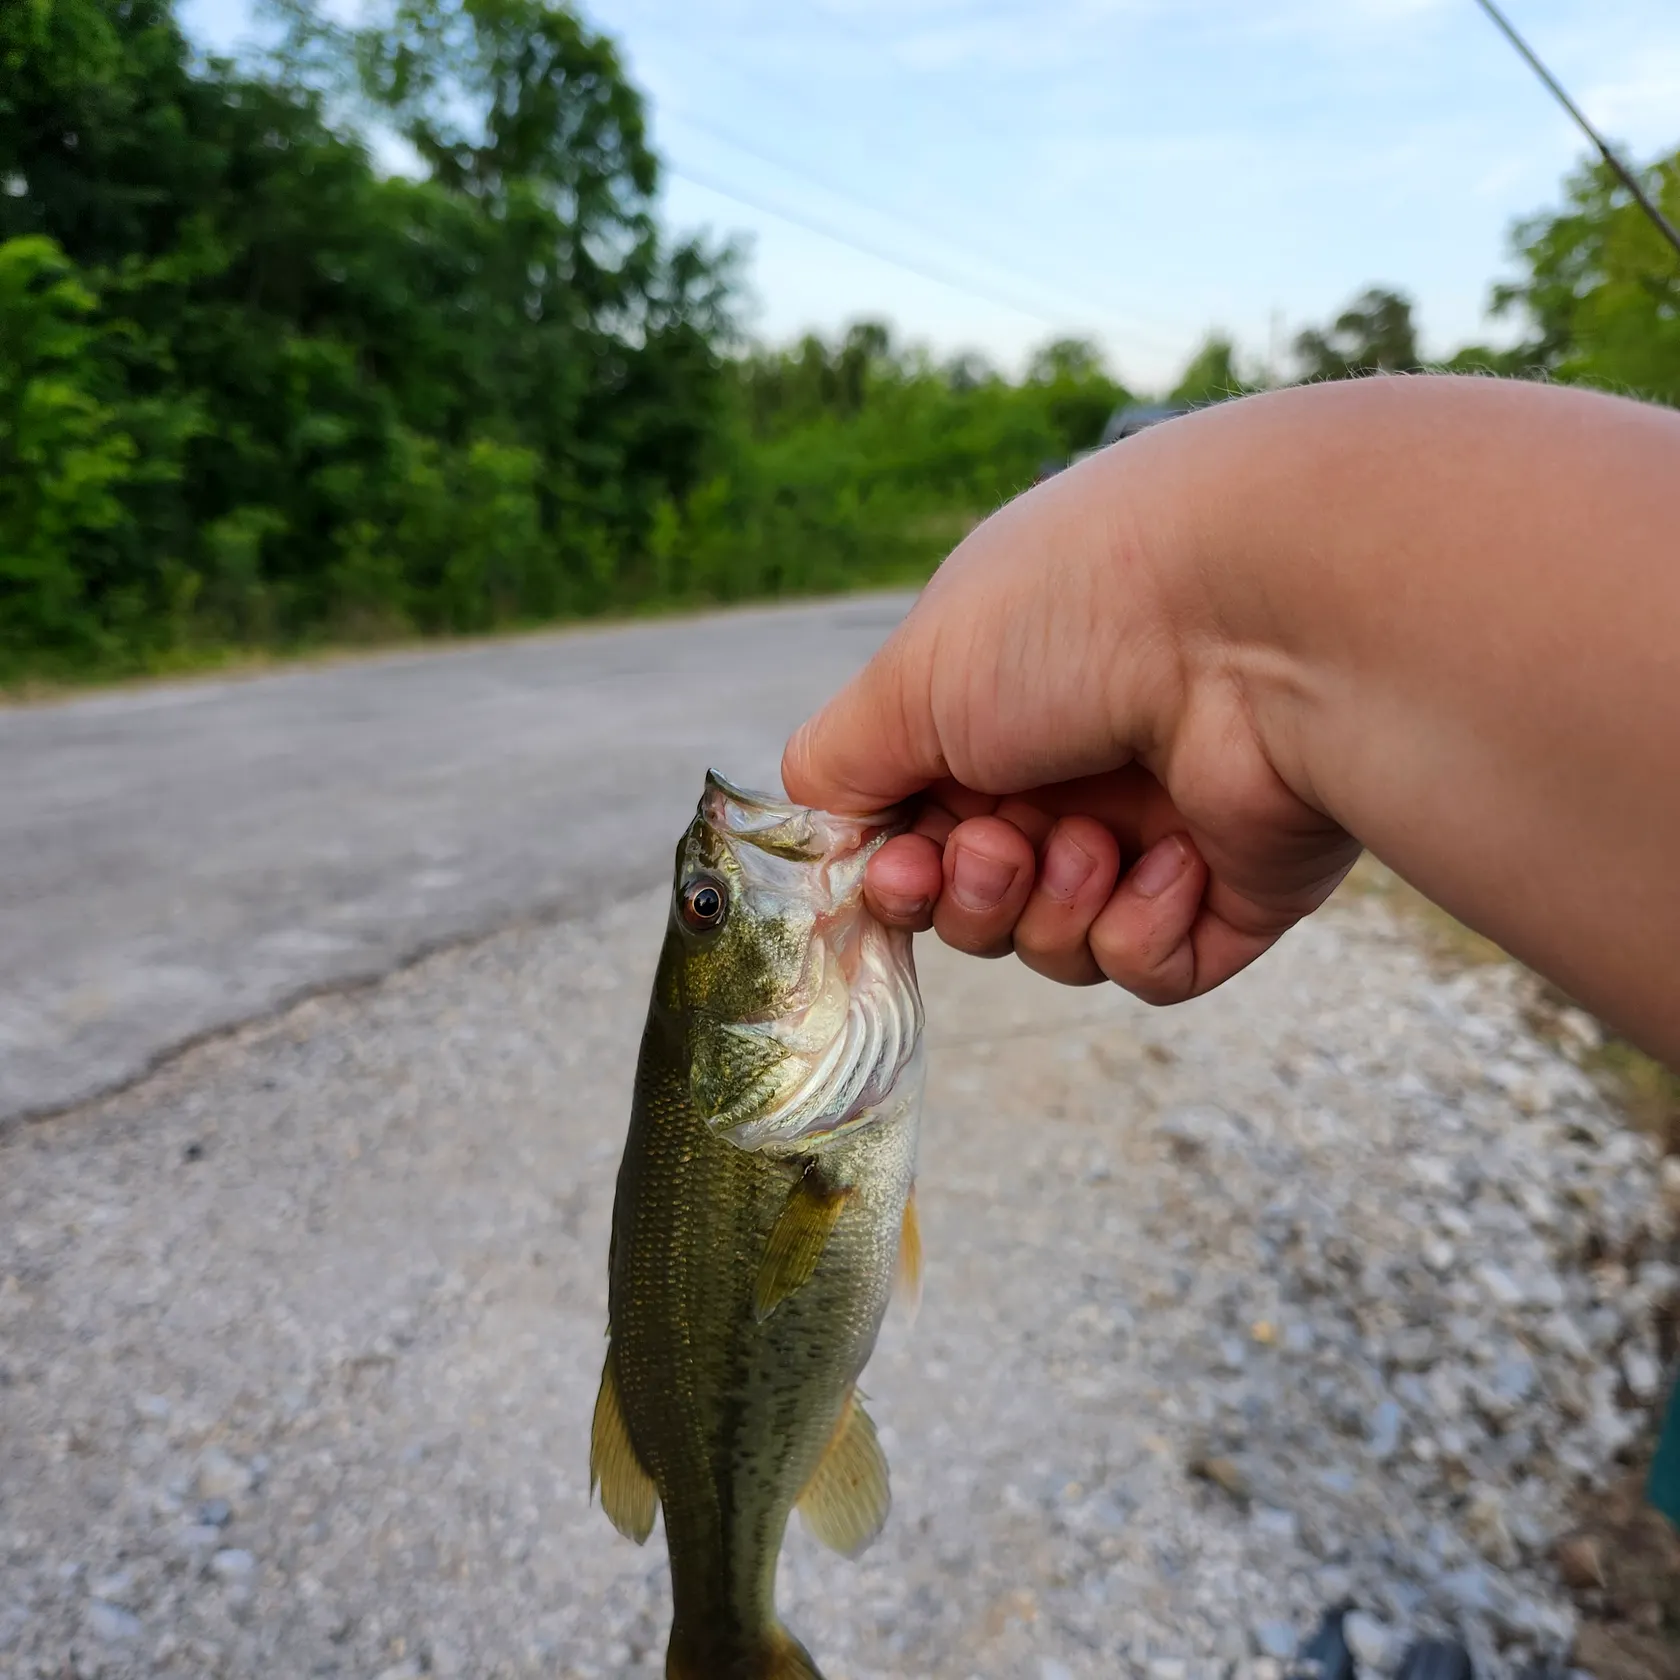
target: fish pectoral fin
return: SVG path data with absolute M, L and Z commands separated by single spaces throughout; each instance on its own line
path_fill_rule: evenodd
M 909 1319 L 913 1322 L 919 1310 L 922 1292 L 923 1250 L 915 1192 L 913 1185 L 906 1200 L 902 1217 L 894 1295 L 906 1306 Z
M 652 1529 L 658 1505 L 656 1486 L 635 1453 L 622 1408 L 609 1347 L 593 1418 L 590 1460 L 590 1489 L 600 1486 L 602 1506 L 616 1530 L 639 1545 L 645 1543 Z
M 889 1470 L 873 1424 L 854 1391 L 820 1463 L 800 1496 L 798 1507 L 812 1535 L 823 1544 L 850 1558 L 859 1554 L 881 1533 L 890 1509 Z
M 848 1189 L 829 1189 L 815 1172 L 809 1169 L 794 1187 L 771 1232 L 755 1283 L 753 1303 L 755 1318 L 762 1323 L 786 1299 L 810 1279 L 850 1193 Z

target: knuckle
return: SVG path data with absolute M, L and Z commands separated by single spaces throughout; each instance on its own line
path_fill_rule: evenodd
M 1144 1002 L 1159 1007 L 1184 1001 L 1193 993 L 1195 973 L 1194 953 L 1186 941 L 1153 953 L 1146 944 L 1123 949 L 1108 946 L 1094 950 L 1097 961 L 1106 977 Z
M 988 928 L 978 928 L 960 923 L 935 919 L 935 930 L 944 944 L 967 955 L 989 959 L 996 959 L 1010 954 L 1014 948 L 1008 930 L 999 934 Z

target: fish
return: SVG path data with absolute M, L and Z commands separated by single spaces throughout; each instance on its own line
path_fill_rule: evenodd
M 891 1503 L 888 1464 L 857 1386 L 894 1293 L 919 1298 L 921 1249 L 914 1194 L 923 1069 L 923 1012 L 909 934 L 880 924 L 863 903 L 867 859 L 902 825 L 891 816 L 837 816 L 738 788 L 709 771 L 694 819 L 677 846 L 670 910 L 637 1063 L 629 1127 L 616 1185 L 608 1259 L 608 1344 L 591 1433 L 590 1486 L 619 1533 L 644 1544 L 663 1510 L 674 1609 L 665 1665 L 668 1680 L 822 1680 L 813 1658 L 780 1621 L 773 1598 L 778 1557 L 793 1509 L 821 1543 L 855 1557 L 883 1530 Z

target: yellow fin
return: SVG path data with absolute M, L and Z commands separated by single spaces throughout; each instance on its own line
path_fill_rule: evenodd
M 896 1294 L 906 1307 L 909 1319 L 913 1322 L 919 1310 L 922 1292 L 923 1252 L 915 1190 L 913 1185 L 906 1200 L 902 1217 L 895 1289 Z
M 772 1231 L 755 1284 L 753 1305 L 756 1319 L 762 1322 L 771 1315 L 779 1304 L 811 1278 L 848 1195 L 848 1190 L 825 1191 L 809 1171 L 794 1188 Z
M 590 1489 L 600 1486 L 602 1507 L 618 1532 L 642 1545 L 651 1533 L 659 1500 L 655 1485 L 635 1454 L 623 1413 L 609 1348 L 594 1413 L 590 1457 Z
M 847 1399 L 846 1408 L 819 1465 L 800 1496 L 798 1506 L 813 1537 L 843 1555 L 854 1558 L 881 1533 L 891 1505 L 888 1467 L 872 1421 L 854 1394 Z

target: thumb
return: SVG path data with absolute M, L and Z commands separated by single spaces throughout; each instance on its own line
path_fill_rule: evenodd
M 893 805 L 949 773 L 930 703 L 930 662 L 919 648 L 912 613 L 862 671 L 789 740 L 782 759 L 782 780 L 789 797 L 798 803 L 843 813 L 868 813 Z

